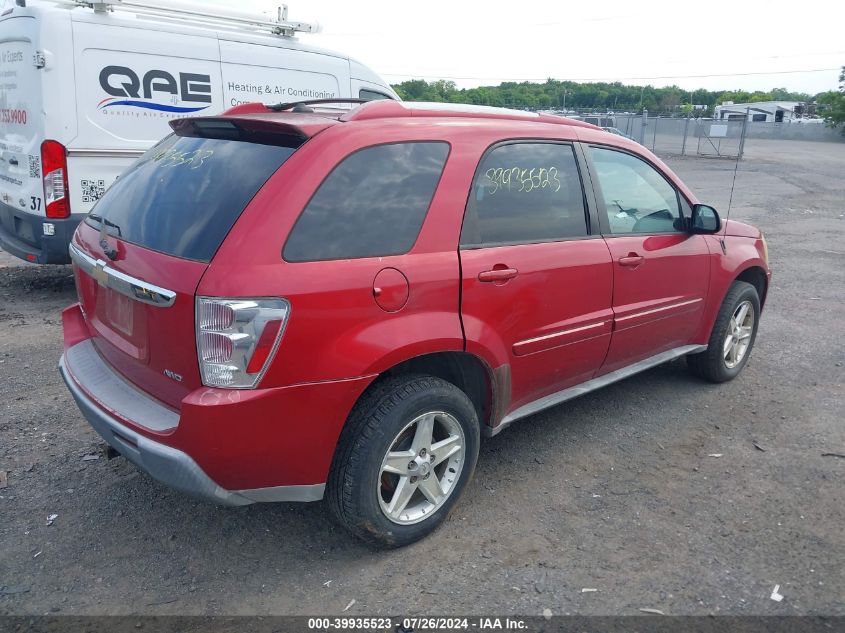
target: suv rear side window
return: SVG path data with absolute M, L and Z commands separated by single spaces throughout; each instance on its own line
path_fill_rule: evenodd
M 369 147 L 349 155 L 327 176 L 299 217 L 286 242 L 283 254 L 285 260 L 291 262 L 344 259 L 396 255 L 408 252 L 416 240 L 440 178 L 449 150 L 448 144 L 443 142 L 407 142 Z
M 483 158 L 473 184 L 465 216 L 461 239 L 462 246 L 482 246 L 531 242 L 555 241 L 587 235 L 584 196 L 573 148 L 570 144 L 530 142 L 505 144 L 492 150 Z
M 86 222 L 99 229 L 104 222 L 109 234 L 140 246 L 181 258 L 209 262 L 246 206 L 265 182 L 295 151 L 293 147 L 211 138 L 186 137 L 171 135 L 149 150 L 112 185 L 91 211 Z

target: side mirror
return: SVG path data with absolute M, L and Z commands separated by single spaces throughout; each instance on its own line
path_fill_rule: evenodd
M 722 228 L 722 223 L 719 215 L 713 207 L 701 204 L 695 204 L 692 209 L 692 216 L 690 222 L 690 232 L 696 234 L 713 234 L 718 232 Z

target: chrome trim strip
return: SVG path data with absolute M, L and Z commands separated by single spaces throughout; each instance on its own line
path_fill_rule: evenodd
M 175 292 L 130 276 L 111 267 L 103 260 L 92 258 L 71 243 L 69 247 L 69 253 L 71 258 L 81 269 L 97 281 L 100 286 L 109 288 L 134 300 L 157 307 L 170 307 L 175 301 L 176 296 Z
M 671 304 L 650 309 L 630 314 L 620 317 L 616 317 L 615 320 L 617 323 L 659 312 L 694 304 L 703 301 L 702 297 Z
M 75 263 L 85 272 L 94 278 L 94 272 L 97 267 L 97 260 L 96 260 L 80 250 L 71 243 L 69 246 L 69 253 L 71 260 Z
M 495 435 L 514 422 L 518 420 L 618 381 L 679 357 L 692 353 L 703 351 L 707 349 L 707 345 L 687 345 L 664 352 L 604 375 L 544 397 L 520 407 L 504 417 L 500 424 L 493 428 L 484 429 L 487 435 Z
M 68 157 L 124 157 L 135 158 L 140 156 L 147 150 L 119 149 L 68 149 Z
M 169 307 L 175 302 L 176 293 L 167 289 L 151 284 L 125 274 L 105 265 L 104 270 L 108 278 L 108 287 L 135 300 L 159 307 Z
M 521 341 L 514 344 L 514 347 L 529 344 L 578 332 L 601 327 L 605 325 L 607 321 L 602 321 L 597 323 L 551 333 L 546 335 Z

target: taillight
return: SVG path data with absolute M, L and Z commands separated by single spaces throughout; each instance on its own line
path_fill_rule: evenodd
M 67 152 L 65 147 L 59 142 L 52 140 L 45 140 L 41 146 L 41 157 L 46 217 L 61 219 L 70 217 L 70 203 L 67 172 Z
M 281 339 L 290 310 L 288 302 L 279 298 L 255 299 L 197 297 L 196 320 L 198 356 L 203 385 L 214 387 L 237 388 L 254 388 L 266 370 Z

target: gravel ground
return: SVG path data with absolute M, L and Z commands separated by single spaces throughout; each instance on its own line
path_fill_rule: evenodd
M 476 475 L 449 521 L 432 537 L 400 551 L 379 554 L 357 543 L 331 521 L 323 505 L 259 505 L 228 510 L 190 499 L 163 487 L 121 459 L 106 460 L 100 440 L 85 423 L 55 369 L 61 348 L 60 310 L 75 299 L 70 268 L 26 266 L 0 253 L 0 471 L 7 471 L 7 486 L 0 473 L 0 614 L 335 614 L 355 600 L 345 615 L 420 613 L 519 613 L 636 614 L 640 608 L 656 608 L 668 614 L 845 614 L 845 460 L 825 453 L 845 453 L 843 374 L 845 327 L 845 144 L 748 140 L 747 159 L 739 167 L 732 217 L 758 224 L 767 233 L 775 276 L 752 358 L 738 380 L 716 387 L 688 376 L 682 361 L 669 364 L 537 415 L 484 442 Z M 671 166 L 707 201 L 726 211 L 734 164 L 720 159 L 670 159 Z M 778 584 L 783 602 L 769 599 Z

